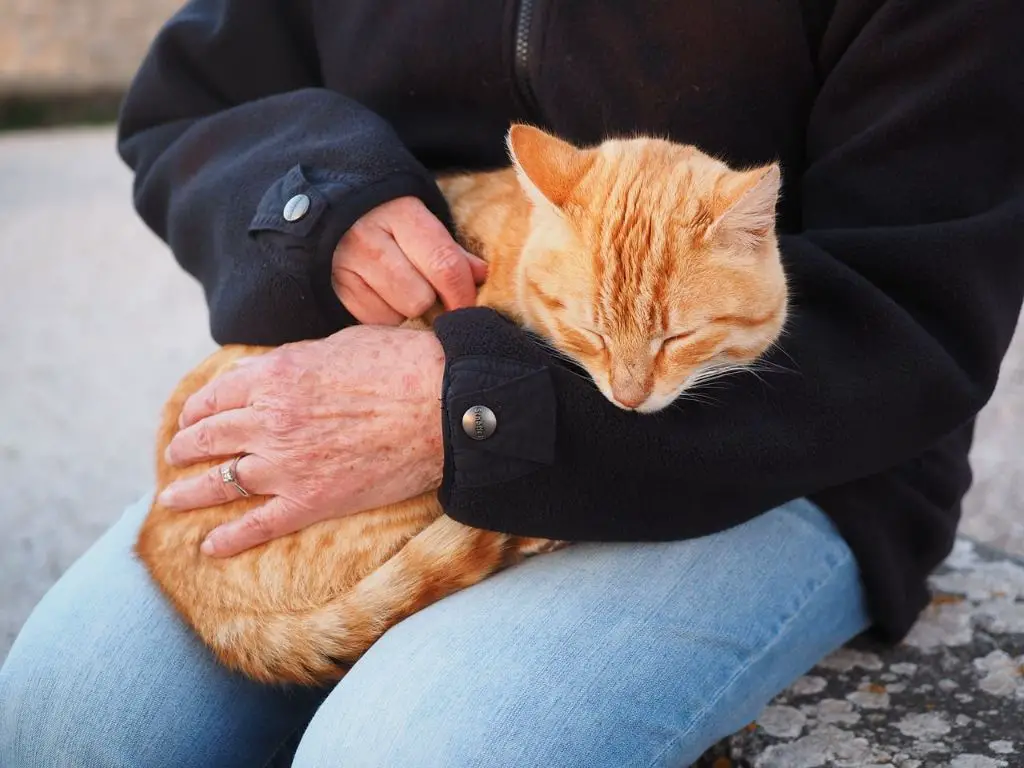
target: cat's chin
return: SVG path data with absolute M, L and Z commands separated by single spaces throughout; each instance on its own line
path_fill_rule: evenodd
M 628 409 L 641 414 L 649 414 L 656 413 L 666 408 L 674 402 L 681 392 L 674 395 L 663 396 L 655 394 L 650 397 L 643 403 L 633 409 Z
M 621 410 L 632 413 L 645 414 L 650 414 L 658 412 L 671 405 L 682 392 L 666 395 L 652 394 L 649 398 L 639 405 L 634 407 L 628 407 L 617 401 L 607 385 L 598 384 L 598 387 L 602 394 L 614 405 Z

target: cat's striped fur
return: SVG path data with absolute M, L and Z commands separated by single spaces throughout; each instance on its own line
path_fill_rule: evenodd
M 692 147 L 645 137 L 609 141 L 581 150 L 530 126 L 512 126 L 507 139 L 514 164 L 505 170 L 441 178 L 463 245 L 489 262 L 489 277 L 480 292 L 479 303 L 498 309 L 545 338 L 556 351 L 585 367 L 606 397 L 620 407 L 651 413 L 665 407 L 709 371 L 750 364 L 778 339 L 786 317 L 787 293 L 774 227 L 780 173 L 776 165 L 736 172 Z M 432 492 L 414 499 L 351 517 L 325 521 L 225 560 L 203 556 L 198 549 L 208 531 L 264 502 L 256 497 L 189 513 L 172 512 L 154 503 L 137 541 L 136 552 L 166 596 L 223 663 L 259 681 L 313 684 L 337 679 L 390 626 L 426 606 L 528 556 L 562 544 L 469 528 L 445 517 Z M 225 460 L 178 469 L 165 464 L 162 453 L 174 434 L 186 398 L 242 357 L 263 353 L 266 348 L 226 346 L 184 377 L 163 410 L 157 445 L 157 492 L 181 476 L 203 472 Z M 423 319 L 409 324 L 428 329 Z

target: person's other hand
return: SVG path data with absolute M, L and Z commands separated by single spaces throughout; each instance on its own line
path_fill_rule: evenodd
M 207 555 L 228 556 L 317 522 L 403 501 L 439 487 L 443 469 L 441 389 L 445 357 L 433 332 L 358 325 L 321 340 L 290 344 L 249 360 L 209 382 L 186 401 L 179 424 L 181 428 L 165 450 L 168 463 L 181 466 L 208 459 L 244 454 L 237 464 L 238 482 L 251 494 L 269 497 L 264 504 L 211 532 L 201 548 Z M 239 498 L 238 490 L 222 481 L 220 467 L 174 482 L 161 493 L 159 502 L 169 508 L 184 511 L 217 505 Z
M 402 197 L 380 205 L 362 216 L 340 240 L 333 255 L 332 278 L 334 289 L 341 302 L 359 322 L 370 325 L 397 325 L 409 318 L 419 317 L 440 299 L 447 310 L 475 305 L 477 287 L 486 277 L 487 263 L 461 248 L 441 222 L 416 197 Z

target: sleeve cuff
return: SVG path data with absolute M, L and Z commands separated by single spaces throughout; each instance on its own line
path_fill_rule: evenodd
M 495 485 L 525 476 L 554 463 L 556 454 L 557 406 L 552 378 L 543 353 L 529 335 L 491 309 L 472 308 L 443 314 L 435 322 L 435 330 L 446 353 L 446 371 L 442 391 L 445 468 L 439 498 L 445 509 L 458 504 L 459 491 Z M 495 417 L 493 432 L 479 440 L 470 436 L 463 426 L 463 416 L 478 405 L 488 409 Z
M 313 170 L 301 165 L 296 165 L 269 187 L 260 202 L 248 228 L 249 235 L 287 252 L 298 251 L 304 260 L 309 286 L 325 323 L 325 335 L 357 322 L 338 299 L 333 288 L 331 271 L 334 250 L 346 231 L 364 214 L 383 203 L 404 196 L 417 196 L 450 230 L 452 226 L 446 201 L 431 176 L 424 170 L 400 169 L 376 180 L 357 174 L 332 173 Z

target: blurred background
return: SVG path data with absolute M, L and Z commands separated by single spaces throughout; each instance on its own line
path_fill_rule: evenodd
M 0 271 L 0 661 L 4 658 L 17 630 L 47 588 L 126 506 L 146 492 L 152 479 L 152 440 L 159 408 L 180 375 L 212 350 L 202 292 L 135 216 L 131 206 L 131 176 L 115 154 L 113 120 L 121 96 L 154 33 L 179 4 L 178 0 L 0 0 Z M 981 418 L 973 457 L 978 480 L 968 500 L 963 532 L 994 546 L 1024 554 L 1024 332 L 1006 360 L 997 395 Z

